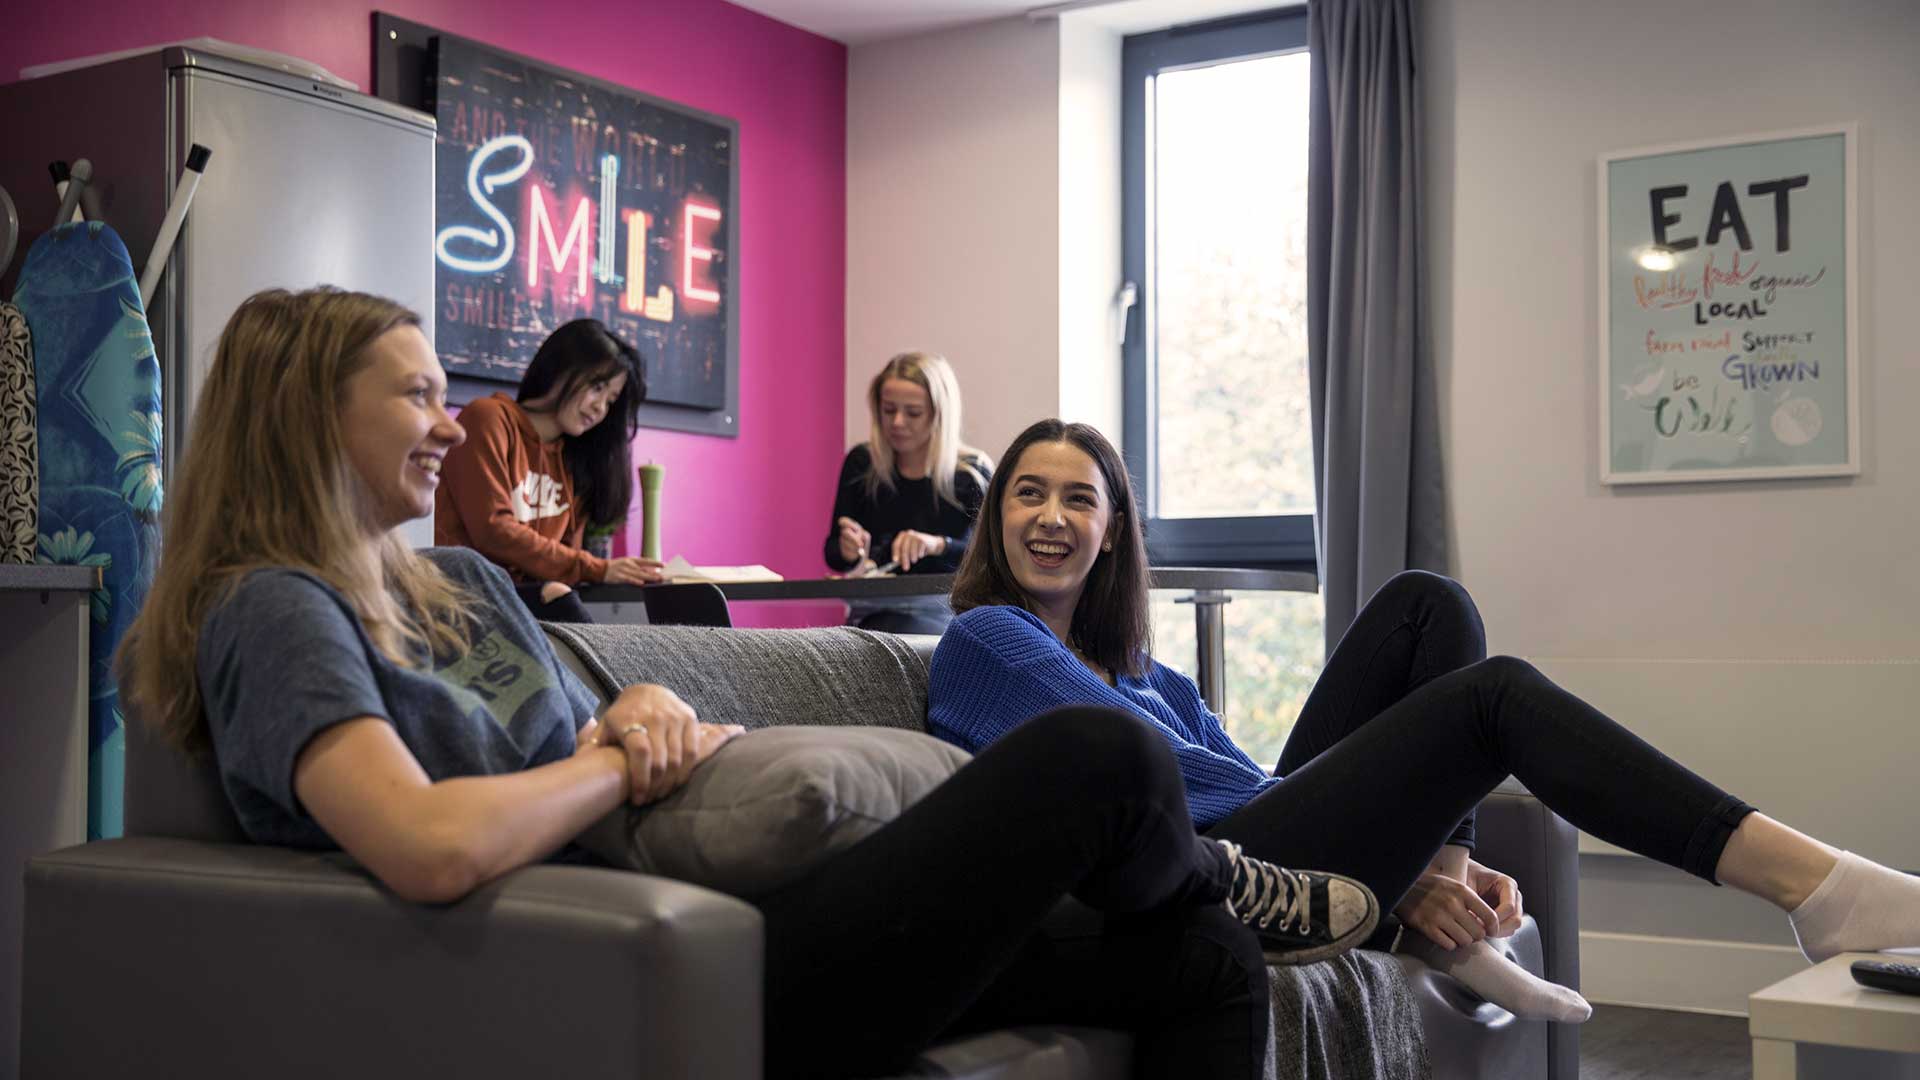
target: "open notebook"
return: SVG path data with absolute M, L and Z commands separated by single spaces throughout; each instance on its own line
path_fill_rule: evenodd
M 783 580 L 782 576 L 759 564 L 740 566 L 696 566 L 690 563 L 682 556 L 676 555 L 665 564 L 666 580 L 673 582 L 701 582 L 730 583 Z

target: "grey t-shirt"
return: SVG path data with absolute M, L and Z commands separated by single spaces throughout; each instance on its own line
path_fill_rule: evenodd
M 505 572 L 467 548 L 440 548 L 422 552 L 475 598 L 471 648 L 412 670 L 395 664 L 376 648 L 343 596 L 304 570 L 277 568 L 254 571 L 206 620 L 200 632 L 197 672 L 223 787 L 246 834 L 256 842 L 323 850 L 338 847 L 302 808 L 293 790 L 294 762 L 313 736 L 332 725 L 366 715 L 387 719 L 432 779 L 514 772 L 565 758 L 574 751 L 576 732 L 593 714 L 595 698 L 556 658 L 544 634 L 519 600 Z

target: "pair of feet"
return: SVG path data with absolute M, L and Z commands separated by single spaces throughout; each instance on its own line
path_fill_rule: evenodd
M 1248 855 L 1235 843 L 1220 841 L 1233 871 L 1226 908 L 1257 934 L 1269 964 L 1294 965 L 1311 963 L 1337 956 L 1363 943 L 1377 929 L 1380 913 L 1377 901 L 1365 883 L 1334 873 L 1290 870 Z M 1483 997 L 1523 1018 L 1579 1023 L 1591 1016 L 1591 1007 L 1577 992 L 1532 975 L 1485 940 L 1449 951 L 1420 940 L 1406 949 Z
M 1378 925 L 1379 909 L 1375 897 L 1363 883 L 1334 873 L 1288 870 L 1245 854 L 1237 844 L 1221 841 L 1233 871 L 1226 907 L 1257 933 L 1269 964 L 1305 964 L 1339 955 L 1364 942 Z M 1788 915 L 1796 938 L 1808 960 L 1815 963 L 1846 952 L 1867 952 L 1920 945 L 1920 878 L 1843 851 L 1822 883 Z M 1486 999 L 1524 1017 L 1579 1022 L 1590 1016 L 1590 1007 L 1576 991 L 1536 978 L 1485 941 L 1448 951 L 1421 940 L 1401 941 L 1401 947 L 1456 978 Z

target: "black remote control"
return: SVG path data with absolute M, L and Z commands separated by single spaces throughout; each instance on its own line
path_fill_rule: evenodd
M 1920 995 L 1920 968 L 1913 965 L 1871 960 L 1858 960 L 1851 964 L 1851 974 L 1855 981 L 1863 986 L 1911 995 Z

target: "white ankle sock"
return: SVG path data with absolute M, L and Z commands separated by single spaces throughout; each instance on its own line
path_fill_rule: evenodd
M 1842 852 L 1834 869 L 1797 909 L 1790 913 L 1790 921 L 1804 956 L 1816 964 L 1842 952 L 1867 951 L 1920 945 L 1920 878 L 1893 870 L 1849 852 Z
M 1592 1014 L 1590 1004 L 1576 991 L 1533 975 L 1488 941 L 1481 941 L 1447 951 L 1411 928 L 1405 929 L 1395 950 L 1418 957 L 1435 970 L 1450 975 L 1484 999 L 1523 1018 L 1573 1023 L 1585 1022 Z

